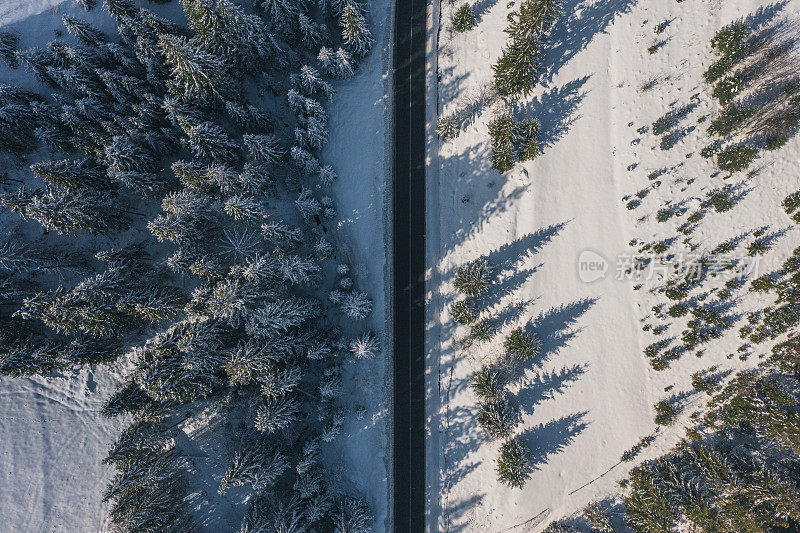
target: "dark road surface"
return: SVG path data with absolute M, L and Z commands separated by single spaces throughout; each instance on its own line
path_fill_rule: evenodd
M 422 532 L 425 528 L 425 367 L 424 348 L 425 318 L 424 314 L 425 230 L 425 60 L 426 2 L 422 0 L 398 0 L 395 13 L 394 96 L 393 248 L 394 282 L 393 288 L 394 356 L 394 532 Z

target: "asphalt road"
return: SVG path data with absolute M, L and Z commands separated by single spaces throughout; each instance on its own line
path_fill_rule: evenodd
M 425 242 L 425 66 L 426 2 L 422 0 L 398 0 L 395 13 L 394 79 L 394 151 L 393 174 L 393 238 L 394 406 L 394 531 L 399 532 L 421 532 L 425 530 L 425 360 L 424 354 Z

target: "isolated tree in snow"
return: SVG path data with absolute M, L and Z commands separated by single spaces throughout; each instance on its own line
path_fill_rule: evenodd
M 483 293 L 489 288 L 491 280 L 490 268 L 488 262 L 483 258 L 479 258 L 460 267 L 457 271 L 454 281 L 454 285 L 457 290 L 466 296 L 474 296 Z
M 458 323 L 468 325 L 473 323 L 480 317 L 474 306 L 469 300 L 460 300 L 453 303 L 450 307 L 450 314 Z
M 499 481 L 513 488 L 521 488 L 530 477 L 532 468 L 530 462 L 530 456 L 529 452 L 519 438 L 515 437 L 504 442 L 501 446 L 500 451 L 500 455 L 497 461 L 497 472 Z
M 350 352 L 358 359 L 371 359 L 380 353 L 380 344 L 378 338 L 371 332 L 366 332 L 350 341 Z
M 464 3 L 456 10 L 453 16 L 453 29 L 458 32 L 466 32 L 474 28 L 477 22 L 473 9 L 469 4 Z
M 527 333 L 521 328 L 516 328 L 509 333 L 504 341 L 504 347 L 509 355 L 517 359 L 529 359 L 538 355 L 541 345 L 539 339 L 535 336 Z
M 511 407 L 505 394 L 500 394 L 481 401 L 479 413 L 477 419 L 481 427 L 491 440 L 495 440 L 508 437 L 512 432 L 516 422 L 516 414 Z
M 455 120 L 452 116 L 441 116 L 437 122 L 436 132 L 443 141 L 447 141 L 455 137 L 458 133 L 458 126 Z
M 342 299 L 340 306 L 342 311 L 350 318 L 358 320 L 362 320 L 368 316 L 372 310 L 372 300 L 364 293 L 355 291 L 345 295 Z

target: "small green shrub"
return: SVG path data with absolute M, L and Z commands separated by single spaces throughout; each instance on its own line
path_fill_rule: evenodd
M 670 307 L 667 312 L 670 316 L 674 318 L 678 318 L 684 316 L 688 311 L 688 307 L 684 304 L 678 303 L 671 306 Z
M 483 258 L 479 258 L 460 267 L 457 272 L 454 281 L 454 286 L 458 291 L 467 296 L 474 296 L 483 293 L 489 288 L 491 279 L 490 276 L 490 269 L 487 261 Z
M 656 215 L 656 220 L 659 222 L 665 222 L 669 220 L 675 214 L 673 209 L 669 208 L 663 208 L 659 209 Z
M 487 319 L 481 319 L 472 325 L 470 332 L 470 336 L 475 339 L 479 341 L 487 341 L 491 339 L 493 335 L 493 328 L 490 321 Z
M 673 424 L 677 419 L 679 412 L 672 403 L 666 400 L 660 400 L 655 406 L 656 413 L 655 418 L 655 423 L 662 426 L 667 426 Z
M 757 152 L 754 148 L 738 145 L 726 148 L 717 154 L 717 165 L 721 170 L 729 172 L 735 172 L 745 169 L 755 159 Z
M 458 8 L 454 14 L 453 19 L 453 27 L 456 32 L 463 33 L 469 31 L 477 25 L 475 14 L 472 7 L 469 4 L 465 3 Z
M 530 477 L 531 473 L 530 454 L 519 438 L 512 438 L 503 443 L 500 450 L 500 455 L 497 462 L 497 472 L 499 481 L 513 488 L 521 488 Z
M 470 302 L 466 300 L 460 300 L 453 303 L 450 308 L 450 313 L 457 322 L 464 325 L 468 325 L 473 323 L 478 319 L 479 315 L 474 308 L 474 305 Z
M 652 126 L 652 133 L 658 136 L 662 135 L 670 130 L 677 125 L 677 119 L 674 114 L 670 112 L 655 121 Z
M 758 255 L 762 255 L 768 251 L 769 247 L 768 242 L 764 239 L 759 238 L 750 243 L 747 248 L 748 255 L 753 256 Z
M 535 336 L 524 332 L 520 327 L 511 331 L 506 338 L 504 342 L 504 346 L 508 354 L 517 359 L 527 359 L 535 357 L 539 352 L 541 345 L 539 339 Z

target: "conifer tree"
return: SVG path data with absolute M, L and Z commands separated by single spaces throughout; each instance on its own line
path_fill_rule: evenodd
M 359 7 L 354 2 L 347 2 L 342 11 L 339 21 L 342 33 L 342 39 L 347 50 L 355 57 L 360 59 L 366 56 L 369 52 L 374 42 L 374 38 L 371 32 L 368 28 L 365 18 Z
M 281 158 L 284 153 L 280 146 L 278 139 L 273 135 L 260 135 L 244 134 L 243 139 L 251 158 L 262 163 L 275 163 Z
M 497 469 L 498 479 L 503 483 L 513 488 L 522 488 L 530 476 L 531 471 L 530 456 L 529 452 L 522 443 L 519 438 L 513 438 L 504 442 L 501 446 L 500 451 L 500 455 L 497 461 Z
M 118 225 L 113 216 L 112 208 L 107 198 L 93 195 L 89 195 L 78 190 L 65 190 L 57 192 L 49 191 L 41 191 L 31 194 L 27 194 L 21 190 L 17 195 L 0 195 L 0 206 L 11 208 L 24 218 L 29 218 L 37 221 L 46 229 L 65 234 L 72 234 L 84 231 L 95 233 L 104 233 Z
M 0 57 L 10 69 L 17 69 L 19 66 L 19 60 L 17 56 L 17 50 L 19 39 L 15 34 L 3 31 L 4 32 L 0 32 Z
M 87 45 L 93 45 L 106 40 L 106 36 L 101 32 L 88 23 L 79 19 L 67 15 L 63 15 L 62 18 L 63 23 L 68 32 Z
M 237 162 L 239 158 L 239 148 L 221 127 L 211 122 L 204 122 L 195 126 L 191 126 L 187 132 L 189 146 L 195 156 L 199 159 L 208 162 L 212 162 L 225 164 L 229 164 Z
M 80 161 L 68 160 L 57 160 L 40 162 L 31 165 L 31 170 L 49 185 L 65 188 L 95 190 L 108 190 L 108 182 L 100 166 L 90 159 L 84 159 Z
M 463 294 L 467 296 L 474 296 L 482 293 L 488 290 L 491 281 L 490 274 L 490 268 L 487 261 L 483 258 L 479 258 L 460 267 L 457 272 L 454 281 L 455 288 Z
M 194 40 L 188 40 L 184 37 L 171 35 L 161 35 L 159 42 L 160 48 L 164 56 L 179 90 L 187 98 L 198 98 L 205 99 L 226 92 L 223 77 L 223 64 L 218 58 L 202 49 L 198 42 Z

